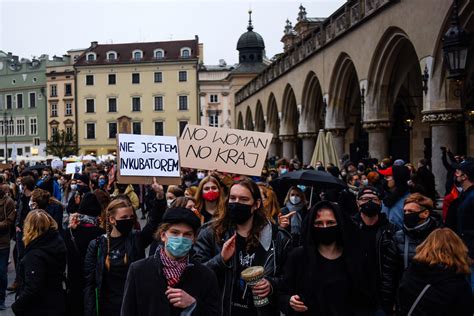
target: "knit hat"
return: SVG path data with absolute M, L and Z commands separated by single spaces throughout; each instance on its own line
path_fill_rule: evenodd
M 469 179 L 474 179 L 474 159 L 472 158 L 466 158 L 465 160 L 455 166 L 456 168 L 457 169 L 461 171 L 468 176 Z
M 200 228 L 201 224 L 200 219 L 190 210 L 185 208 L 179 207 L 175 208 L 171 207 L 164 214 L 162 219 L 162 223 L 166 223 L 173 224 L 183 223 L 188 225 L 192 227 L 195 232 Z
M 410 179 L 410 170 L 405 166 L 394 166 L 392 167 L 393 173 L 393 178 L 395 182 L 396 187 L 406 187 L 408 182 Z
M 89 177 L 85 174 L 81 174 L 77 173 L 73 175 L 75 180 L 79 180 L 84 183 L 88 185 L 89 185 L 90 179 L 89 181 Z
M 92 193 L 88 192 L 89 193 L 84 194 L 78 208 L 78 213 L 86 215 L 95 217 L 100 216 L 102 209 L 101 205 L 99 201 L 96 196 Z

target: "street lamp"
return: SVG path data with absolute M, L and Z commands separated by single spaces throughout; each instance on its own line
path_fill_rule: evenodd
M 8 137 L 10 126 L 13 126 L 13 118 L 10 114 L 10 119 L 8 119 L 8 115 L 6 111 L 3 114 L 3 122 L 5 141 L 5 163 L 8 163 Z
M 462 79 L 466 66 L 470 41 L 470 34 L 460 26 L 458 11 L 458 0 L 454 0 L 452 17 L 451 18 L 451 24 L 443 39 L 443 46 L 444 56 L 449 72 L 448 79 Z

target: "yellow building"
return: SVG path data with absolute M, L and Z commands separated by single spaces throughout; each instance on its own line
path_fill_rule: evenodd
M 136 134 L 178 136 L 187 124 L 199 124 L 197 80 L 197 66 L 202 60 L 202 46 L 196 36 L 194 40 L 116 44 L 99 44 L 95 42 L 77 59 L 76 63 L 78 138 L 80 154 L 93 154 L 100 155 L 116 152 L 116 135 L 118 131 Z

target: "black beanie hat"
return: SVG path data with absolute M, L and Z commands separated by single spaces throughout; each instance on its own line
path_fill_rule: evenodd
M 395 165 L 392 167 L 393 177 L 394 181 L 397 188 L 404 188 L 408 186 L 408 182 L 410 179 L 410 170 L 405 166 L 399 166 Z
M 78 209 L 78 213 L 85 215 L 96 217 L 100 216 L 102 210 L 101 205 L 99 201 L 96 196 L 92 193 L 88 192 L 83 196 Z
M 89 183 L 90 181 L 88 176 L 84 174 L 81 174 L 77 173 L 74 175 L 74 179 L 79 180 L 87 185 L 89 185 Z
M 179 207 L 175 208 L 169 208 L 164 214 L 162 219 L 162 223 L 167 223 L 172 224 L 183 223 L 188 225 L 192 227 L 195 232 L 200 228 L 201 224 L 200 220 L 197 215 L 193 213 L 190 209 Z

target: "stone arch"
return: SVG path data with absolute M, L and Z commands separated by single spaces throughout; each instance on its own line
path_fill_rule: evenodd
M 238 114 L 237 125 L 237 129 L 244 130 L 244 123 L 242 115 L 242 112 L 239 112 Z
M 262 104 L 259 99 L 256 106 L 255 115 L 255 131 L 261 132 L 265 132 L 265 119 L 264 117 Z
M 246 110 L 245 127 L 246 130 L 253 131 L 254 129 L 254 124 L 252 114 L 252 112 L 249 105 Z
M 310 71 L 307 75 L 303 88 L 302 101 L 301 117 L 299 129 L 299 132 L 315 133 L 321 128 L 323 128 L 323 95 L 321 85 L 319 79 L 313 71 Z
M 270 146 L 268 155 L 271 157 L 280 156 L 280 151 L 281 153 L 279 140 L 280 122 L 280 117 L 277 102 L 273 92 L 272 92 L 268 98 L 266 114 L 266 132 L 273 134 L 273 138 L 271 146 Z
M 301 142 L 297 137 L 299 122 L 299 112 L 297 106 L 296 98 L 292 86 L 288 83 L 284 90 L 282 101 L 282 124 L 280 128 L 280 137 L 283 143 L 283 152 L 282 154 L 284 158 L 291 159 L 296 156 L 301 158 Z

